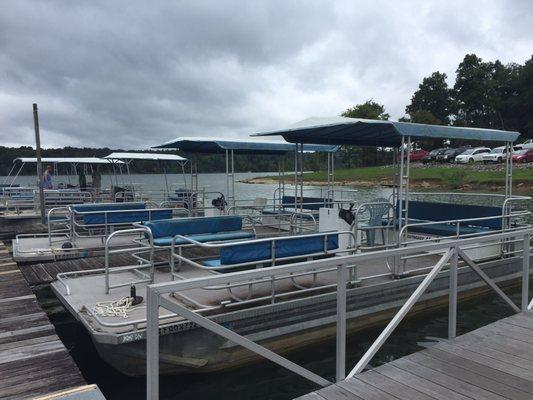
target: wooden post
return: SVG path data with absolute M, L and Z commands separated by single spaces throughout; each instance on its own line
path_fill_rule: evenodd
M 43 177 L 43 173 L 41 157 L 40 133 L 39 129 L 38 110 L 37 105 L 35 102 L 33 105 L 34 128 L 35 130 L 36 152 L 37 162 L 37 174 L 39 185 L 39 196 L 41 219 L 41 221 L 44 225 L 45 221 L 45 204 L 44 200 Z

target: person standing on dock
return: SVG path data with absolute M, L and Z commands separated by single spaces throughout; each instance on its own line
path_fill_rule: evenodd
M 47 166 L 42 178 L 42 183 L 43 189 L 53 189 L 52 178 L 52 167 L 53 166 L 49 165 Z

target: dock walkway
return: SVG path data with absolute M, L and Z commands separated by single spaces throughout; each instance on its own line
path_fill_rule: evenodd
M 528 312 L 514 315 L 460 336 L 452 340 L 439 343 L 429 348 L 393 361 L 317 391 L 298 398 L 300 400 L 331 400 L 344 399 L 365 400 L 369 399 L 398 400 L 426 400 L 440 399 L 444 400 L 487 399 L 533 399 L 533 314 Z
M 0 399 L 27 399 L 45 395 L 51 399 L 50 395 L 61 390 L 78 388 L 87 384 L 76 365 L 56 333 L 46 314 L 39 305 L 35 296 L 17 265 L 11 258 L 4 245 L 0 245 Z

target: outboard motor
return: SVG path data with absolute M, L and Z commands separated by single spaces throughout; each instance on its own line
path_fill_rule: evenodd
M 350 203 L 350 207 L 349 209 L 345 209 L 341 208 L 339 211 L 339 218 L 343 219 L 347 224 L 351 226 L 355 220 L 355 217 L 352 211 L 353 207 L 354 207 L 354 203 Z
M 221 194 L 221 196 L 212 200 L 212 205 L 216 208 L 221 211 L 224 211 L 226 206 L 227 206 L 227 203 L 223 194 Z

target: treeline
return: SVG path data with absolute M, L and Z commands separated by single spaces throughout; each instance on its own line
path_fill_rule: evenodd
M 418 123 L 489 128 L 516 131 L 521 133 L 520 142 L 533 137 L 533 56 L 522 65 L 514 63 L 504 65 L 500 61 L 486 62 L 474 54 L 468 54 L 457 67 L 454 86 L 450 87 L 447 82 L 447 74 L 437 71 L 423 79 L 405 110 L 406 114 L 400 121 Z M 391 156 L 388 152 L 358 148 L 343 148 L 341 155 L 341 163 L 346 166 L 377 165 L 390 162 Z M 390 115 L 386 113 L 385 106 L 374 101 L 370 100 L 363 104 L 348 109 L 341 115 L 349 117 L 388 120 Z M 418 144 L 428 149 L 443 146 L 442 140 L 435 140 Z M 461 145 L 458 141 L 449 145 Z
M 278 158 L 265 155 L 235 155 L 235 170 L 241 172 L 251 172 L 278 171 Z M 129 150 L 102 148 L 84 148 L 67 147 L 63 148 L 42 149 L 42 157 L 104 157 L 115 151 L 136 151 Z M 0 146 L 0 175 L 7 175 L 13 166 L 13 160 L 20 157 L 35 157 L 35 151 L 32 147 L 26 146 L 14 148 Z M 181 173 L 181 166 L 176 163 L 165 162 L 160 164 L 156 161 L 135 160 L 130 166 L 130 173 L 162 173 L 164 167 L 168 173 Z M 198 155 L 198 169 L 200 173 L 224 172 L 226 167 L 224 155 Z M 320 169 L 320 159 L 310 154 L 305 154 L 305 165 L 311 169 Z M 20 175 L 33 175 L 37 172 L 35 164 L 28 163 L 23 168 Z M 70 165 L 60 164 L 59 169 L 60 174 L 74 173 Z M 285 164 L 288 171 L 292 168 L 292 154 L 286 157 Z M 100 166 L 101 173 L 112 172 L 112 166 Z M 157 150 L 161 153 L 167 152 L 187 157 L 188 155 L 173 151 Z M 184 168 L 189 172 L 189 165 Z

